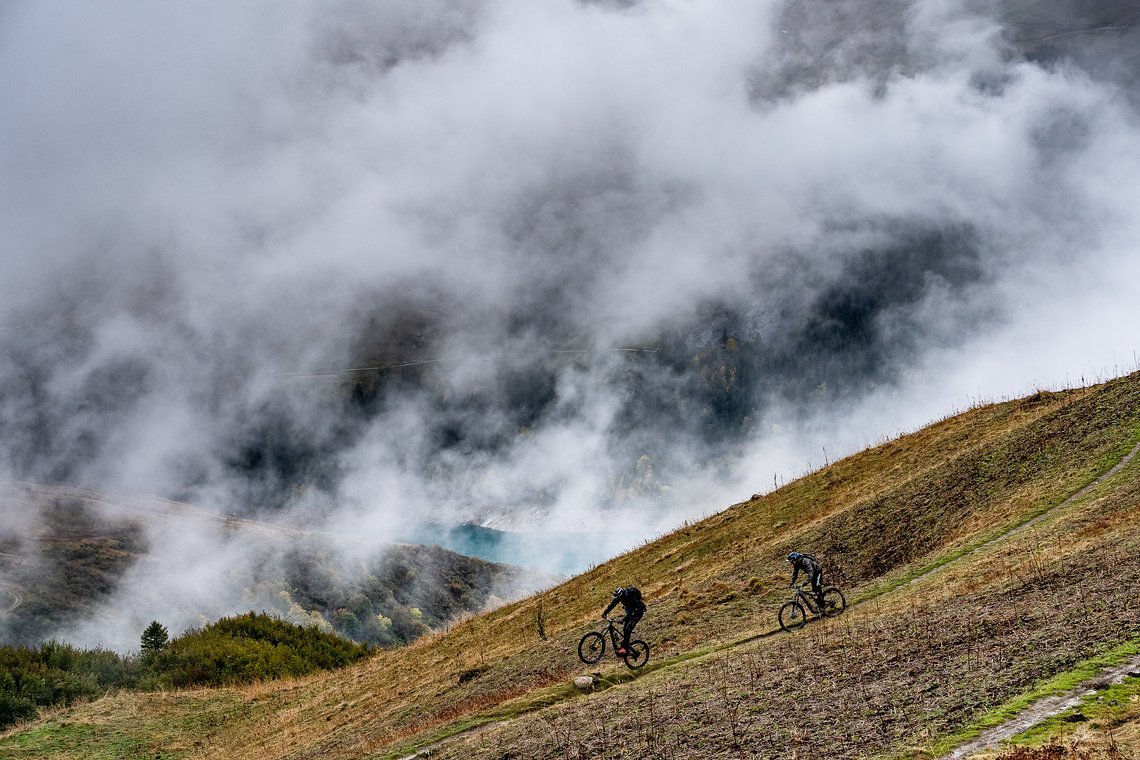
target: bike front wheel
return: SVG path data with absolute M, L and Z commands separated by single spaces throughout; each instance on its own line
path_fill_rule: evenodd
M 644 640 L 635 640 L 631 642 L 623 659 L 628 667 L 632 669 L 638 669 L 644 666 L 648 662 L 649 656 L 649 645 Z
M 787 632 L 792 632 L 800 629 L 806 624 L 807 616 L 805 609 L 799 602 L 793 601 L 789 601 L 780 608 L 778 615 L 779 622 L 782 629 Z
M 823 592 L 823 605 L 822 614 L 829 617 L 837 615 L 844 611 L 846 605 L 844 596 L 838 588 L 832 587 L 828 587 Z
M 605 649 L 605 638 L 601 633 L 594 631 L 584 635 L 578 645 L 578 654 L 580 658 L 584 663 L 591 664 L 597 663 L 603 656 Z

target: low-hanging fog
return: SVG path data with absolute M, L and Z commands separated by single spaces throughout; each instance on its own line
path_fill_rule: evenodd
M 6 0 L 0 17 L 0 478 L 160 496 L 327 533 L 360 554 L 413 533 L 424 519 L 553 532 L 563 539 L 519 545 L 517 563 L 538 565 L 560 550 L 578 567 L 875 443 L 977 403 L 1102 380 L 1137 367 L 1140 266 L 1140 63 L 1132 3 L 984 3 L 973 0 L 613 0 L 430 0 L 75 4 L 45 0 Z M 193 580 L 194 556 L 209 555 L 200 581 L 224 598 L 218 559 L 240 563 L 240 545 L 206 549 L 193 529 L 154 533 L 150 553 L 183 558 L 169 593 Z

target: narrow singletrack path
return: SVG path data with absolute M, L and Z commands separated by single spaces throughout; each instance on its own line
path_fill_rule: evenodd
M 1118 473 L 1140 453 L 1140 440 L 1118 463 L 1084 487 L 1061 502 L 1030 519 L 991 539 L 971 548 L 961 556 L 950 562 L 932 568 L 910 580 L 907 585 L 912 585 L 945 568 L 967 557 L 996 545 L 1024 532 L 1060 510 L 1083 498 L 1104 482 Z
M 1126 676 L 1135 674 L 1140 667 L 1140 655 L 1119 665 L 1105 670 L 1063 694 L 1043 698 L 1032 703 L 1008 721 L 985 731 L 977 737 L 959 746 L 946 755 L 947 760 L 963 760 L 973 754 L 996 748 L 1001 742 L 1025 731 L 1047 719 L 1079 705 L 1084 698 L 1096 693 L 1096 686 L 1119 683 Z
M 994 544 L 1024 531 L 1041 521 L 1057 510 L 1065 508 L 1088 494 L 1104 482 L 1119 472 L 1140 453 L 1140 441 L 1138 441 L 1131 451 L 1124 456 L 1120 461 L 1106 472 L 1080 490 L 1057 505 L 1016 527 L 1001 536 L 995 538 L 977 548 L 984 549 Z
M 966 557 L 1016 536 L 1060 510 L 1086 496 L 1104 482 L 1119 472 L 1140 453 L 1140 440 L 1119 462 L 1091 482 L 1059 503 L 1030 519 L 974 547 L 952 561 L 933 567 L 900 587 L 904 588 L 936 573 L 954 565 Z M 639 673 L 635 678 L 723 652 L 783 633 L 781 627 L 757 631 L 731 641 L 711 646 L 698 654 L 675 656 L 659 662 Z M 433 750 L 463 738 L 492 728 L 515 718 L 493 720 L 441 738 L 400 757 L 404 760 L 430 756 Z M 1026 727 L 1016 728 L 1007 734 L 997 734 L 1001 729 L 1020 718 L 1020 714 L 1001 726 L 992 729 L 982 736 L 987 736 L 992 732 L 997 738 L 988 741 L 995 743 L 1025 730 L 1041 720 L 1069 708 L 1072 704 L 1058 708 L 1052 713 L 1045 713 L 1046 707 Z M 1140 662 L 1123 667 L 1123 674 L 1140 667 Z M 848 601 L 845 613 L 860 604 L 860 600 Z M 1088 691 L 1088 686 L 1078 689 L 1079 693 L 1074 704 Z M 1103 673 L 1088 683 L 1101 682 L 1109 673 Z M 813 617 L 807 623 L 811 625 L 825 621 L 821 618 Z M 962 758 L 966 755 L 952 754 L 946 758 Z M 971 743 L 952 751 L 957 754 Z M 888 595 L 900 589 L 895 588 L 884 592 Z M 974 742 L 983 740 L 981 735 Z M 1022 713 L 1030 713 L 1031 707 Z M 968 750 L 976 753 L 981 749 Z
M 1044 698 L 1028 706 L 1001 725 L 988 729 L 976 738 L 954 749 L 945 757 L 951 760 L 960 760 L 978 752 L 996 747 L 999 743 L 1031 728 L 1041 722 L 1079 704 L 1090 692 L 1092 685 L 1106 682 L 1117 683 L 1127 675 L 1140 669 L 1140 657 L 1136 657 L 1118 666 L 1106 670 L 1064 694 Z M 1053 513 L 1087 495 L 1099 485 L 1119 472 L 1140 453 L 1140 441 L 1134 448 L 1112 468 L 1063 502 L 1017 527 L 973 549 L 970 553 L 985 549 L 1000 541 L 1004 541 L 1028 529 Z M 935 568 L 914 581 L 941 568 Z

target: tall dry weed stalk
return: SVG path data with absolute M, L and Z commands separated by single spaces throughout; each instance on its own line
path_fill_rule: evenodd
M 545 617 L 543 599 L 540 597 L 537 602 L 536 609 L 536 614 L 535 618 L 536 628 L 540 640 L 545 641 L 549 640 L 546 632 Z

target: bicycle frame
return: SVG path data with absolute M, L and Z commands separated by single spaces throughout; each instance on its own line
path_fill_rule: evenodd
M 846 610 L 846 602 L 841 591 L 832 585 L 821 589 L 825 597 L 821 602 L 813 592 L 805 591 L 800 585 L 794 586 L 792 598 L 780 606 L 777 616 L 782 629 L 791 632 L 803 627 L 809 614 L 817 615 L 821 618 L 834 616 Z
M 624 618 L 616 621 L 606 618 L 607 626 L 603 635 L 608 635 L 612 644 L 615 654 L 621 647 L 621 640 L 623 635 L 623 631 L 619 630 L 618 625 L 624 622 Z
M 804 591 L 801 586 L 796 586 L 793 597 L 802 604 L 813 614 L 820 614 L 821 608 L 815 599 Z

